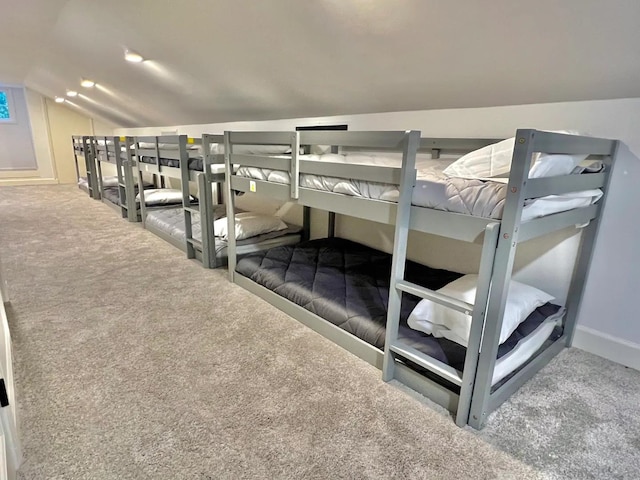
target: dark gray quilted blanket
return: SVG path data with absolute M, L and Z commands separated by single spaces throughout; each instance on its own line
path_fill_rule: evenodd
M 288 299 L 380 349 L 384 347 L 386 316 L 388 302 L 391 260 L 390 255 L 344 239 L 334 238 L 308 241 L 292 246 L 284 246 L 248 255 L 238 261 L 236 271 L 246 277 Z M 411 329 L 406 325 L 406 320 L 420 298 L 404 294 L 403 298 L 399 336 L 403 342 L 459 370 L 463 368 L 466 349 L 462 346 L 443 338 L 436 338 Z M 499 348 L 498 359 L 507 354 L 547 318 L 557 313 L 560 307 L 547 303 L 533 312 Z M 434 269 L 408 261 L 406 267 L 406 279 L 432 289 L 437 289 L 460 277 L 459 273 Z
M 309 241 L 293 246 L 278 247 L 242 258 L 237 265 L 238 272 L 373 345 L 382 349 L 384 342 L 391 262 L 390 255 L 344 239 L 335 238 Z M 438 289 L 462 275 L 457 273 L 434 269 L 407 261 L 407 279 L 432 289 Z M 404 294 L 401 319 L 403 323 L 419 300 L 419 298 Z

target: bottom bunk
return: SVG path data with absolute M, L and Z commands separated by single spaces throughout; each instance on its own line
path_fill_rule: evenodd
M 145 227 L 168 242 L 182 250 L 186 250 L 186 239 L 185 216 L 182 205 L 170 207 L 156 208 L 148 210 L 145 221 Z M 302 236 L 302 228 L 297 226 L 284 224 L 286 228 L 263 232 L 237 240 L 236 245 L 237 254 L 241 255 L 260 251 L 281 245 L 288 245 L 300 243 Z M 227 258 L 227 242 L 223 236 L 216 236 L 215 245 L 216 259 L 225 263 Z M 202 231 L 199 213 L 192 213 L 192 235 L 195 240 L 202 243 Z M 222 220 L 226 223 L 226 209 L 224 205 L 214 206 L 214 220 Z M 197 252 L 201 254 L 201 249 L 196 247 Z M 239 209 L 237 213 L 242 213 Z
M 77 183 L 78 187 L 86 193 L 91 195 L 91 186 L 90 188 L 88 177 L 84 176 L 82 176 L 78 178 L 78 182 Z
M 330 238 L 310 241 L 291 246 L 283 246 L 243 257 L 237 262 L 236 273 L 314 314 L 351 335 L 365 342 L 381 354 L 384 347 L 391 264 L 391 255 L 339 238 Z M 564 309 L 557 305 L 546 303 L 535 308 L 500 346 L 492 384 L 494 389 L 513 375 L 539 352 L 561 337 Z M 422 299 L 406 293 L 403 297 L 399 338 L 403 343 L 459 371 L 463 370 L 466 352 L 465 347 L 444 337 L 437 337 L 409 328 L 408 318 Z M 407 261 L 405 279 L 434 290 L 441 288 L 462 277 L 459 273 L 435 269 Z M 414 365 L 410 365 L 426 376 L 458 394 L 460 388 Z M 378 357 L 367 354 L 369 359 Z
M 105 203 L 124 214 L 120 209 L 127 209 L 130 207 L 121 201 L 121 186 L 110 183 L 103 187 L 101 197 L 104 202 Z M 137 221 L 141 221 L 139 199 L 137 196 L 136 201 Z M 182 203 L 181 195 L 180 191 L 176 191 L 175 195 L 176 199 L 173 203 L 181 205 Z M 145 191 L 150 191 L 151 189 L 155 189 L 155 185 L 150 182 L 145 182 L 144 187 Z M 135 194 L 137 195 L 139 189 L 137 183 L 134 187 Z M 152 206 L 148 201 L 147 206 Z

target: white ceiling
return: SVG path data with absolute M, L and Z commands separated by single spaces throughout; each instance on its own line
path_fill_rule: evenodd
M 84 95 L 73 100 L 76 105 L 122 126 L 149 126 L 333 115 L 338 114 L 485 106 L 581 100 L 640 97 L 640 0 L 517 0 L 467 0 L 463 2 L 441 0 L 0 0 L 0 83 L 22 83 L 50 97 L 62 94 L 70 87 Z M 148 61 L 135 65 L 122 60 L 125 46 L 140 52 Z M 97 80 L 100 88 L 82 89 L 78 83 L 83 76 Z

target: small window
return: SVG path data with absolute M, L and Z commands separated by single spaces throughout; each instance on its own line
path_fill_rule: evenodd
M 0 90 L 0 121 L 11 121 L 11 116 L 9 104 L 8 95 L 6 91 Z

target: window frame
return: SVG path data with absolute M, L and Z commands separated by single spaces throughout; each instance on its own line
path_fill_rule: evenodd
M 0 125 L 5 124 L 16 124 L 17 122 L 15 111 L 14 103 L 13 92 L 11 87 L 6 87 L 0 86 L 0 92 L 4 93 L 7 101 L 7 105 L 9 113 L 9 118 L 0 118 Z

